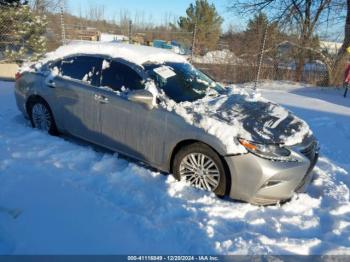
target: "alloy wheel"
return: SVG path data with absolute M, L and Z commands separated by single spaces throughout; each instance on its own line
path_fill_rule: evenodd
M 52 121 L 50 113 L 47 107 L 44 105 L 40 103 L 36 103 L 32 108 L 32 118 L 34 125 L 34 127 L 44 131 L 49 132 L 50 128 L 52 124 Z
M 188 182 L 194 187 L 209 191 L 214 191 L 218 186 L 220 182 L 220 172 L 217 166 L 213 160 L 208 156 L 204 154 L 200 153 L 192 153 L 185 156 L 182 160 L 180 164 L 180 174 L 181 178 L 186 180 Z

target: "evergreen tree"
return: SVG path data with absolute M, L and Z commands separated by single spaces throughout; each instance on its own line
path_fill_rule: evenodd
M 202 54 L 209 50 L 211 50 L 215 48 L 217 44 L 220 37 L 221 31 L 221 27 L 223 20 L 219 15 L 215 8 L 214 4 L 209 4 L 207 0 L 196 0 L 195 4 L 190 4 L 186 11 L 187 16 L 179 17 L 178 24 L 181 29 L 189 32 L 193 32 L 196 26 L 196 33 L 195 50 L 194 50 L 196 54 L 200 53 Z
M 240 47 L 239 53 L 244 54 L 246 60 L 255 65 L 259 60 L 259 56 L 261 52 L 262 44 L 263 39 L 266 31 L 267 35 L 264 52 L 269 51 L 264 55 L 275 60 L 277 59 L 277 51 L 276 47 L 285 37 L 280 31 L 277 22 L 270 22 L 266 14 L 262 12 L 258 12 L 253 18 L 248 21 L 247 28 L 241 35 L 241 42 Z
M 261 43 L 260 43 L 264 36 L 266 31 L 268 39 L 266 48 L 268 48 L 274 46 L 278 40 L 281 34 L 279 30 L 278 25 L 276 22 L 269 22 L 267 15 L 265 13 L 259 12 L 261 13 L 256 14 L 253 18 L 248 21 L 247 28 L 245 31 L 245 34 L 248 39 L 246 39 L 247 41 L 247 45 L 257 44 L 257 46 L 252 47 L 255 48 L 255 53 L 260 51 L 261 45 Z
M 12 6 L 0 9 L 0 25 L 5 32 L 2 35 L 0 41 L 0 51 L 3 52 L 5 60 L 12 61 L 28 59 L 31 60 L 38 60 L 46 51 L 46 39 L 45 37 L 47 21 L 45 16 L 35 14 L 28 5 L 20 5 L 18 6 Z
M 23 5 L 27 4 L 27 1 L 17 0 L 0 0 L 0 6 L 16 6 Z

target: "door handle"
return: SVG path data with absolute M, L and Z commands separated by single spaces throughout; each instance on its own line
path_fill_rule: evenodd
M 47 86 L 51 88 L 55 88 L 56 87 L 56 83 L 52 80 L 48 80 L 46 84 Z
M 107 104 L 105 103 L 109 103 L 109 99 L 106 97 L 102 95 L 96 94 L 94 95 L 94 99 L 100 103 Z

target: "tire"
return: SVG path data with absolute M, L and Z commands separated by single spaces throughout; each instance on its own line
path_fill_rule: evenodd
M 33 128 L 36 128 L 45 132 L 51 135 L 57 135 L 58 133 L 56 125 L 53 116 L 52 112 L 48 104 L 42 99 L 36 99 L 33 101 L 31 101 L 28 107 L 28 111 L 31 123 Z
M 229 183 L 225 169 L 225 167 L 219 155 L 212 149 L 208 146 L 202 143 L 194 143 L 180 149 L 175 155 L 173 163 L 173 176 L 179 181 L 183 179 L 190 183 L 192 186 L 208 191 L 213 192 L 220 197 L 225 196 L 227 187 Z

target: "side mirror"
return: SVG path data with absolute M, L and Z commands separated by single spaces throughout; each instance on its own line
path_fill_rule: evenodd
M 146 90 L 136 90 L 131 92 L 130 92 L 127 97 L 129 101 L 131 101 L 143 104 L 144 105 L 148 108 L 146 109 L 153 109 L 154 106 L 153 103 L 154 98 L 152 93 Z

